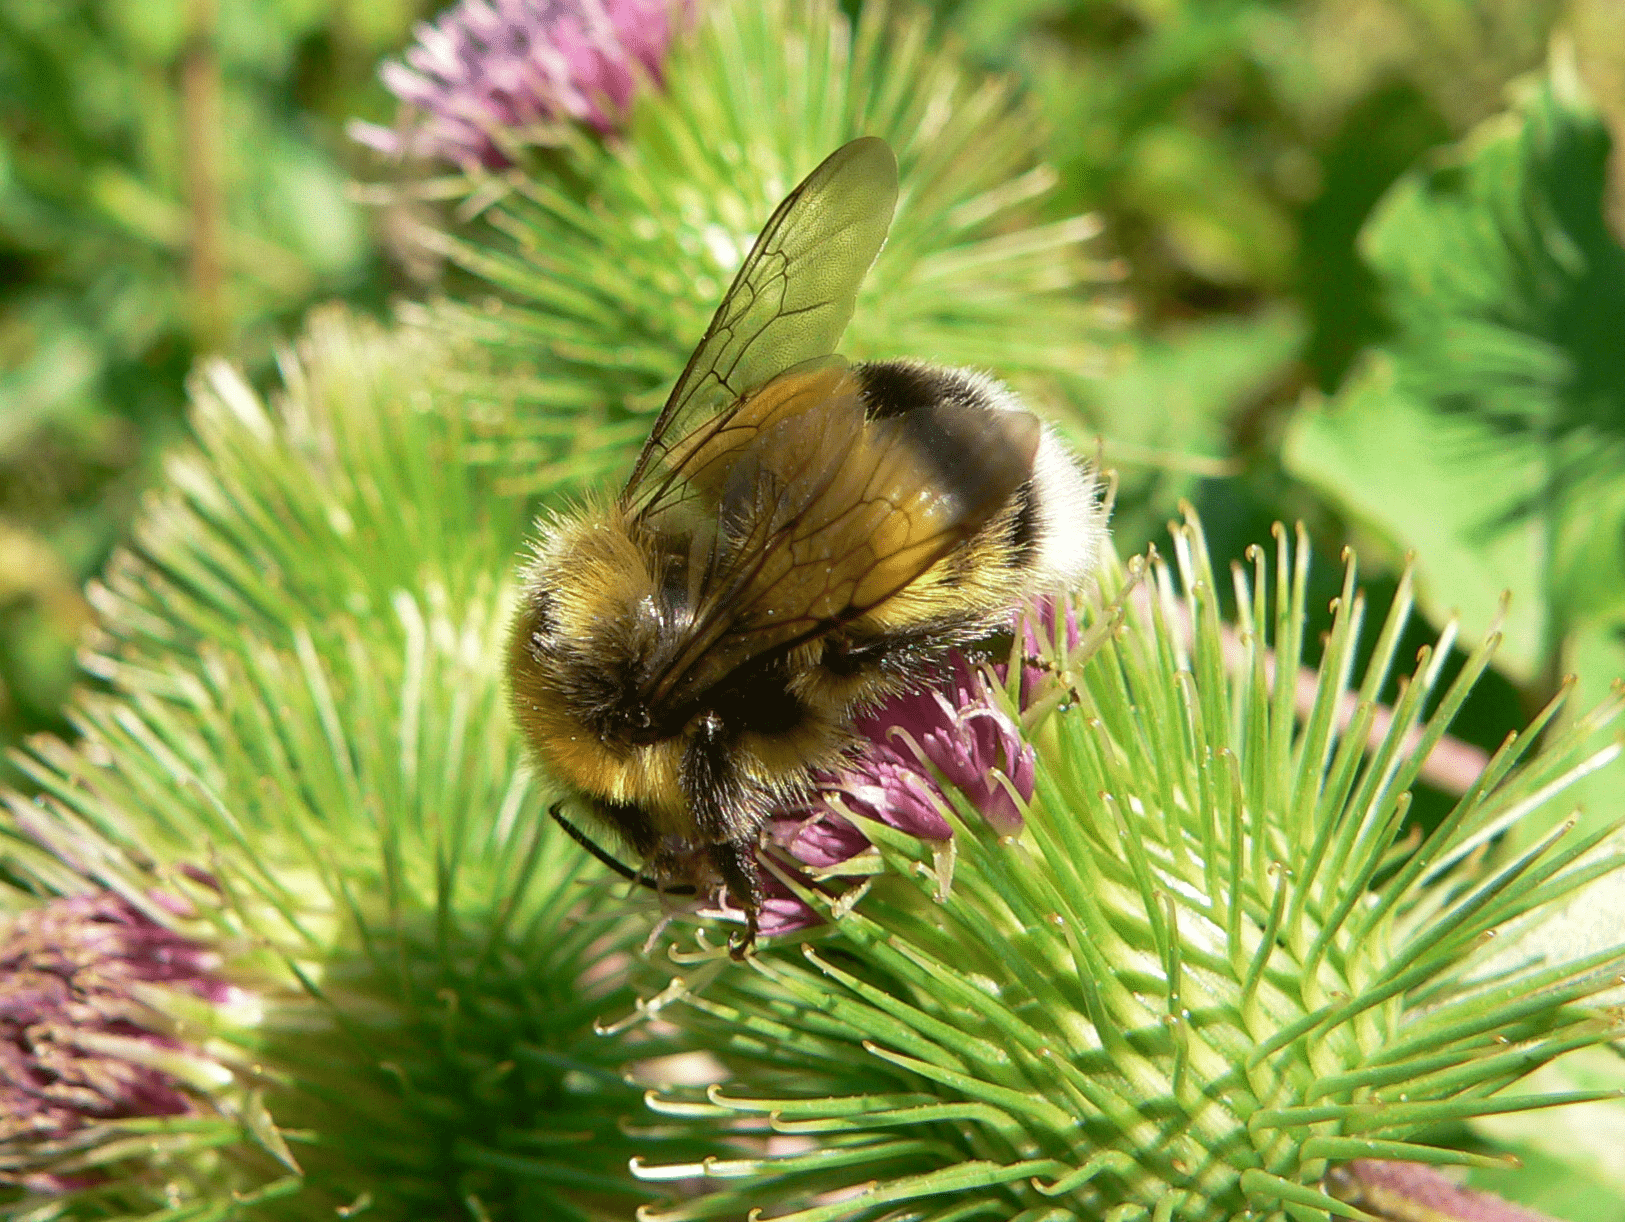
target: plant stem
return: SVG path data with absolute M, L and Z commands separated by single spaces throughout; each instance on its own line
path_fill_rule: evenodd
M 220 127 L 220 70 L 216 44 L 217 0 L 187 0 L 188 35 L 182 61 L 182 120 L 187 201 L 189 210 L 189 281 L 194 345 L 200 353 L 218 349 L 225 344 L 227 328 L 221 250 L 222 208 L 219 147 Z

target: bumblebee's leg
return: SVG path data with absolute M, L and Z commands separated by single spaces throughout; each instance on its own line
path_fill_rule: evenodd
M 1057 665 L 1053 659 L 1040 655 L 1024 653 L 1021 660 L 1023 666 L 1038 670 L 1056 679 L 1066 679 L 1069 673 Z M 1084 703 L 1075 681 L 1066 684 L 1071 703 L 1075 706 Z M 1023 682 L 1023 700 L 1024 704 L 1032 698 L 1025 688 L 1026 681 L 1024 677 Z
M 730 953 L 734 959 L 743 959 L 754 946 L 758 932 L 758 918 L 764 897 L 760 879 L 760 869 L 755 855 L 756 841 L 747 842 L 729 841 L 711 845 L 711 857 L 731 896 L 746 913 L 746 928 L 743 936 L 730 937 Z
M 686 747 L 680 770 L 680 782 L 693 814 L 701 842 L 709 846 L 711 858 L 732 898 L 744 911 L 748 922 L 744 939 L 730 943 L 735 957 L 741 957 L 755 942 L 763 893 L 754 851 L 769 808 L 769 797 L 742 775 L 736 763 L 734 736 L 715 711 L 700 719 Z

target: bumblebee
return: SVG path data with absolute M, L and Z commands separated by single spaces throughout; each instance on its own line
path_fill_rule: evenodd
M 620 493 L 543 521 L 522 581 L 508 657 L 512 712 L 538 762 L 645 861 L 643 880 L 673 891 L 723 886 L 747 919 L 735 955 L 753 945 L 763 894 L 756 848 L 769 815 L 807 800 L 815 770 L 837 768 L 857 749 L 852 718 L 929 679 L 950 648 L 971 646 L 1008 627 L 1014 608 L 1037 592 L 1074 586 L 1090 571 L 1105 531 L 1095 482 L 1006 388 L 982 374 L 907 359 L 851 366 L 833 354 L 889 228 L 898 195 L 897 161 L 885 141 L 861 137 L 831 154 L 772 213 L 675 386 Z

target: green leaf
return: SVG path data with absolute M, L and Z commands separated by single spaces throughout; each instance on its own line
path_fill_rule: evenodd
M 1530 682 L 1544 659 L 1548 609 L 1541 579 L 1543 552 L 1540 524 L 1530 521 L 1493 527 L 1489 507 L 1513 491 L 1538 489 L 1539 474 L 1529 455 L 1498 445 L 1473 420 L 1439 417 L 1399 389 L 1393 360 L 1377 356 L 1332 403 L 1300 412 L 1290 424 L 1282 459 L 1296 476 L 1314 485 L 1365 534 L 1387 549 L 1390 564 L 1415 555 L 1417 596 L 1430 620 L 1442 624 L 1458 614 L 1466 640 L 1478 641 L 1498 622 L 1504 640 L 1496 658 L 1500 667 L 1520 682 Z M 1502 617 L 1500 600 L 1510 591 L 1511 603 Z
M 1154 337 L 1139 338 L 1100 380 L 1080 390 L 1090 407 L 1090 428 L 1073 430 L 1079 452 L 1092 453 L 1096 433 L 1104 443 L 1104 464 L 1119 471 L 1123 490 L 1112 526 L 1120 551 L 1132 551 L 1161 534 L 1166 520 L 1202 479 L 1233 473 L 1235 467 L 1227 455 L 1227 428 L 1239 407 L 1266 391 L 1298 354 L 1306 337 L 1303 320 L 1284 308 L 1249 317 L 1166 328 Z M 1134 518 L 1124 518 L 1123 500 L 1134 504 Z
M 1419 590 L 1435 618 L 1454 605 L 1469 640 L 1486 630 L 1503 589 L 1514 594 L 1502 666 L 1539 701 L 1555 689 L 1568 635 L 1592 620 L 1619 620 L 1625 595 L 1625 252 L 1605 223 L 1610 136 L 1583 96 L 1570 59 L 1560 43 L 1547 74 L 1527 84 L 1517 107 L 1394 187 L 1365 229 L 1362 250 L 1382 281 L 1395 330 L 1384 351 L 1348 382 L 1333 404 L 1299 413 L 1286 442 L 1286 465 L 1399 551 L 1416 553 Z
M 1269 197 L 1243 165 L 1200 130 L 1187 123 L 1169 121 L 1138 132 L 1127 150 L 1121 189 L 1125 204 L 1161 219 L 1174 258 L 1193 273 L 1218 285 L 1284 282 L 1296 255 L 1296 234 L 1281 203 Z

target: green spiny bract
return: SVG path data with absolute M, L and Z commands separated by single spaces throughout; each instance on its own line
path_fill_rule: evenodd
M 853 1218 L 1184 1219 L 1361 1217 L 1320 1187 L 1328 1167 L 1362 1157 L 1469 1165 L 1493 1160 L 1429 1143 L 1428 1131 L 1486 1113 L 1552 1105 L 1565 1099 L 1516 1093 L 1518 1079 L 1564 1051 L 1617 1037 L 1618 1015 L 1587 1002 L 1617 983 L 1625 945 L 1567 961 L 1490 959 L 1491 937 L 1625 862 L 1620 848 L 1556 835 L 1516 858 L 1498 859 L 1489 844 L 1498 831 L 1619 750 L 1587 743 L 1621 706 L 1617 699 L 1533 751 L 1556 706 L 1501 748 L 1441 824 L 1405 843 L 1411 787 L 1494 649 L 1479 648 L 1448 685 L 1440 677 L 1452 634 L 1422 651 L 1390 710 L 1378 706 L 1411 604 L 1402 582 L 1359 683 L 1350 685 L 1364 608 L 1350 560 L 1309 703 L 1297 693 L 1306 617 L 1308 541 L 1279 532 L 1274 573 L 1254 548 L 1252 580 L 1235 571 L 1236 623 L 1225 626 L 1201 531 L 1192 518 L 1175 530 L 1178 578 L 1159 560 L 1112 571 L 1082 641 L 1052 650 L 1051 695 L 1020 712 L 1036 750 L 1036 789 L 1019 836 L 1002 837 L 960 796 L 952 860 L 894 829 L 863 821 L 888 868 L 854 904 L 808 891 L 830 920 L 795 953 L 761 954 L 747 969 L 670 985 L 661 1011 L 728 1056 L 733 1079 L 706 1092 L 652 1093 L 650 1105 L 699 1129 L 736 1124 L 739 1135 L 699 1164 L 638 1164 L 647 1179 L 715 1176 L 718 1193 L 643 1210 L 646 1221 L 737 1216 L 771 1202 L 774 1217 L 802 1222 Z

